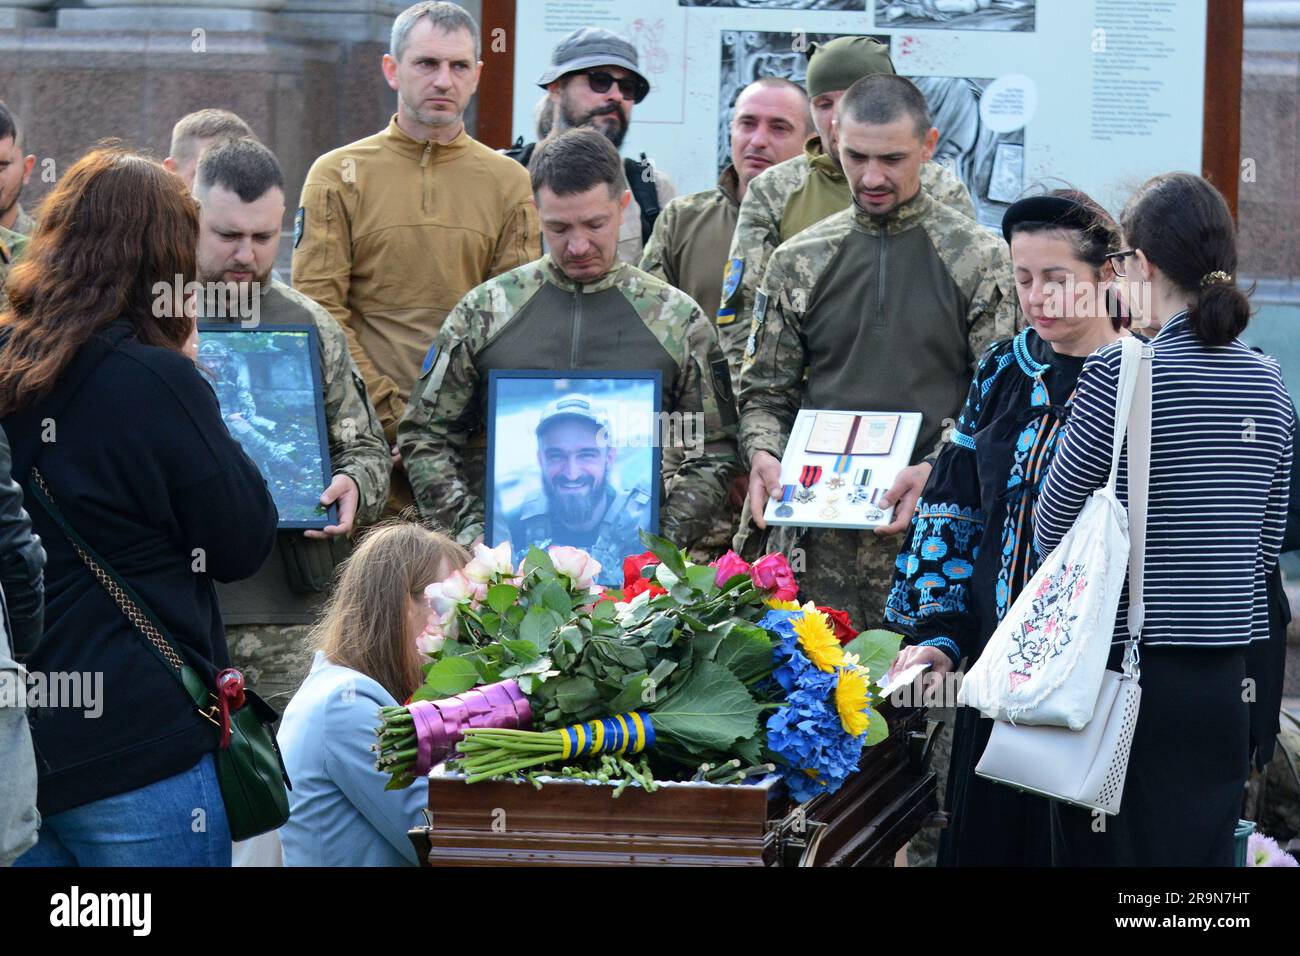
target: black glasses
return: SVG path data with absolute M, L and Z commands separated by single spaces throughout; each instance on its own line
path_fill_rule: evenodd
M 624 99 L 630 99 L 635 103 L 641 102 L 649 92 L 649 84 L 639 76 L 633 75 L 615 78 L 612 74 L 599 70 L 588 70 L 583 72 L 587 78 L 590 89 L 597 94 L 607 93 L 616 82 Z
M 1106 254 L 1106 258 L 1111 264 L 1114 272 L 1117 277 L 1126 277 L 1124 262 L 1127 257 L 1132 255 L 1138 250 L 1134 249 L 1128 249 Z

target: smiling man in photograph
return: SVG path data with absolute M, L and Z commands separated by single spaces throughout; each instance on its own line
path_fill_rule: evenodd
M 341 323 L 390 443 L 419 372 L 421 359 L 451 309 L 472 287 L 538 257 L 540 232 L 525 169 L 468 136 L 462 117 L 477 89 L 482 66 L 478 23 L 457 4 L 422 1 L 397 16 L 382 67 L 386 81 L 398 95 L 398 110 L 386 130 L 321 156 L 309 171 L 295 222 L 292 285 L 322 305 Z M 400 469 L 394 471 L 393 508 L 410 502 Z
M 642 550 L 638 530 L 649 527 L 651 494 L 643 487 L 619 489 L 613 473 L 617 463 L 617 441 L 606 409 L 586 395 L 571 394 L 552 402 L 544 409 L 536 429 L 537 462 L 540 469 L 542 490 L 526 499 L 518 509 L 505 516 L 503 533 L 511 542 L 516 562 L 523 560 L 530 545 L 544 548 L 554 545 L 578 547 L 586 551 L 603 566 L 598 582 L 615 586 L 622 581 L 621 559 Z
M 574 129 L 541 143 L 529 171 L 548 251 L 546 257 L 478 286 L 456 306 L 428 351 L 409 411 L 398 426 L 398 439 L 421 516 L 428 523 L 448 529 L 466 546 L 484 535 L 484 469 L 488 375 L 493 369 L 608 370 L 660 370 L 662 377 L 662 412 L 676 421 L 689 416 L 704 440 L 688 454 L 664 492 L 660 513 L 660 533 L 685 547 L 705 533 L 723 507 L 735 463 L 735 414 L 729 376 L 712 321 L 685 294 L 617 258 L 619 230 L 630 200 L 621 160 L 610 141 L 592 129 Z

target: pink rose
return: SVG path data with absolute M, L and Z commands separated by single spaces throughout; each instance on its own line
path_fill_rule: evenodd
M 441 592 L 444 597 L 455 604 L 466 604 L 475 598 L 480 585 L 473 581 L 461 570 L 456 570 L 441 583 Z
M 798 586 L 793 573 L 785 556 L 779 552 L 764 556 L 752 566 L 751 572 L 752 580 L 758 589 L 771 594 L 773 598 L 784 601 L 797 599 Z
M 715 584 L 722 586 L 733 577 L 739 574 L 747 574 L 751 572 L 751 566 L 732 550 L 728 551 L 709 566 L 716 568 Z
M 580 549 L 569 546 L 551 546 L 548 552 L 557 573 L 570 579 L 574 592 L 595 592 L 595 580 L 601 570 L 601 565 L 588 554 Z
M 486 581 L 495 576 L 509 578 L 514 575 L 510 542 L 504 542 L 493 549 L 481 543 L 474 546 L 473 559 L 465 569 L 471 579 L 480 580 L 476 575 L 487 574 L 481 579 Z M 476 574 L 469 574 L 471 565 L 476 568 Z

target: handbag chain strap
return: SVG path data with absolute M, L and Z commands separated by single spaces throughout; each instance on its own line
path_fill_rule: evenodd
M 52 513 L 80 558 L 137 631 L 145 637 L 171 669 L 187 690 L 191 690 L 186 684 L 183 677 L 186 665 L 169 642 L 161 633 L 148 615 L 144 613 L 122 586 L 102 566 L 75 535 L 60 514 L 43 476 L 34 466 L 31 471 L 32 479 L 52 509 Z M 219 707 L 215 704 L 207 709 L 197 705 L 198 713 L 220 727 Z M 211 699 L 216 700 L 215 695 L 208 694 Z

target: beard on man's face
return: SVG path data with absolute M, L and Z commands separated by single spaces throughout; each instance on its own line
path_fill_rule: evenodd
M 584 114 L 577 113 L 566 97 L 560 103 L 560 114 L 564 129 L 590 127 L 600 132 L 610 140 L 617 149 L 621 149 L 627 131 L 628 119 L 619 103 L 613 102 Z M 613 117 L 613 121 L 605 121 L 603 117 Z
M 581 527 L 590 523 L 605 496 L 607 486 L 606 479 L 602 476 L 598 484 L 590 475 L 585 475 L 576 481 L 570 482 L 560 478 L 546 480 L 545 489 L 549 506 L 549 512 L 560 524 L 571 527 Z M 556 482 L 561 482 L 567 487 L 585 486 L 585 492 L 570 491 L 562 492 L 556 488 Z

